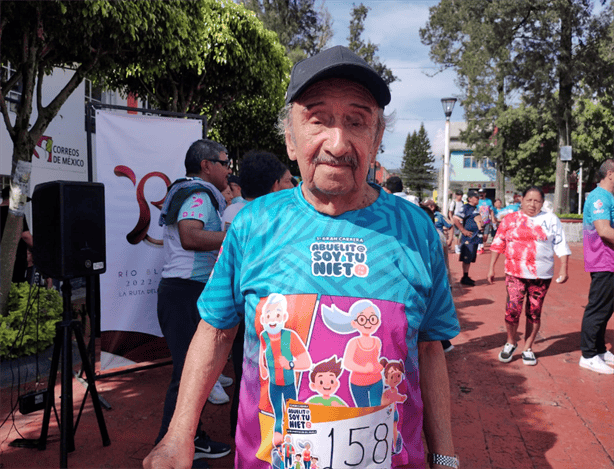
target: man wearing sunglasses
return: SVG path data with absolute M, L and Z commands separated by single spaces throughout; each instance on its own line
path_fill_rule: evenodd
M 170 187 L 162 209 L 159 223 L 163 228 L 165 258 L 159 286 L 157 310 L 159 323 L 172 355 L 173 365 L 172 375 L 165 399 L 162 423 L 156 443 L 165 436 L 175 408 L 181 375 L 189 345 L 200 321 L 200 317 L 196 303 L 211 273 L 225 235 L 221 226 L 221 215 L 227 204 L 221 192 L 226 188 L 229 172 L 229 161 L 226 148 L 218 143 L 204 138 L 193 143 L 188 150 L 185 158 L 186 176 L 174 182 Z M 196 449 L 194 458 L 198 463 L 194 467 L 208 467 L 200 458 L 219 458 L 229 453 L 231 449 L 228 445 L 211 441 L 199 424 L 194 439 Z

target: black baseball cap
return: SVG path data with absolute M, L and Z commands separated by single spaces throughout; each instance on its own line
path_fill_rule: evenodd
M 238 185 L 240 185 L 240 181 L 238 176 L 234 175 L 229 175 L 227 179 L 228 183 L 234 183 Z
M 474 197 L 478 197 L 478 193 L 474 190 L 469 190 L 467 193 L 467 197 L 469 198 Z
M 286 104 L 293 102 L 311 85 L 322 80 L 332 78 L 341 78 L 356 82 L 365 87 L 372 95 L 381 109 L 390 103 L 391 97 L 388 86 L 378 73 L 363 59 L 346 47 L 342 46 L 335 46 L 299 62 L 293 67 L 289 86 L 286 95 Z

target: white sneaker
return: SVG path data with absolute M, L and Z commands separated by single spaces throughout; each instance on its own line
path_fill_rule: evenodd
M 611 351 L 607 351 L 603 354 L 599 354 L 598 356 L 607 364 L 610 365 L 614 365 L 614 355 Z
M 208 398 L 208 401 L 215 405 L 219 405 L 224 404 L 230 401 L 229 396 L 225 392 L 220 383 L 217 380 Z
M 218 379 L 218 381 L 224 389 L 225 388 L 231 386 L 233 383 L 233 379 L 224 375 L 225 374 L 220 374 L 220 376 Z
M 609 367 L 603 359 L 598 355 L 588 359 L 581 357 L 579 362 L 579 366 L 599 373 L 606 374 L 614 374 L 614 368 Z

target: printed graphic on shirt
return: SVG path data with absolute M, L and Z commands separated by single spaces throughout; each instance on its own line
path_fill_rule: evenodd
M 312 273 L 314 276 L 337 277 L 345 276 L 349 278 L 354 276 L 361 277 L 366 277 L 369 272 L 367 264 L 367 249 L 362 239 L 350 238 L 326 237 L 320 237 L 310 246 L 312 265 Z
M 336 297 L 309 295 L 285 295 L 274 293 L 261 299 L 256 309 L 255 326 L 260 340 L 258 358 L 261 389 L 259 407 L 261 445 L 257 454 L 260 459 L 271 463 L 273 468 L 286 467 L 290 459 L 288 447 L 284 448 L 284 443 L 293 441 L 289 434 L 298 434 L 305 430 L 306 420 L 294 411 L 289 413 L 288 401 L 295 401 L 310 407 L 316 406 L 330 409 L 388 407 L 391 414 L 388 458 L 403 449 L 403 441 L 397 428 L 403 422 L 403 411 L 396 405 L 405 402 L 408 390 L 404 359 L 407 355 L 405 340 L 407 324 L 403 305 L 392 302 L 359 298 Z M 312 442 L 321 441 L 323 428 L 346 433 L 349 429 L 343 419 L 336 423 L 338 413 L 332 412 L 329 420 L 317 434 L 312 434 Z M 363 465 L 346 467 L 373 467 L 373 459 L 366 458 Z M 373 435 L 356 435 L 357 441 L 373 440 Z M 318 450 L 315 446 L 309 452 L 318 457 Z M 412 379 L 418 380 L 413 368 Z M 378 455 L 376 459 L 389 460 Z
M 392 429 L 394 424 L 394 409 L 392 405 L 363 408 L 339 407 L 332 409 L 317 405 L 306 404 L 289 399 L 286 413 L 288 424 L 284 426 L 284 442 L 272 450 L 272 467 L 276 469 L 290 467 L 300 469 L 313 467 L 311 463 L 321 461 L 323 468 L 365 468 L 374 469 L 391 467 L 394 436 Z
M 506 216 L 501 222 L 494 240 L 490 248 L 492 252 L 505 253 L 505 270 L 507 274 L 521 278 L 549 278 L 553 277 L 554 255 L 561 256 L 572 254 L 567 244 L 562 226 L 559 219 L 554 214 L 542 211 L 533 217 L 528 217 L 522 210 Z

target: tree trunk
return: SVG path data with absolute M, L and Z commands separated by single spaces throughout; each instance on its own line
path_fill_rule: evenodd
M 23 225 L 23 216 L 17 216 L 9 211 L 6 222 L 6 226 L 2 227 L 3 231 L 3 235 L 0 245 L 0 314 L 5 317 L 8 313 L 8 297 L 10 290 L 16 256 L 17 247 L 21 236 Z
M 571 79 L 572 59 L 572 14 L 571 9 L 566 2 L 561 2 L 561 35 L 559 51 L 559 61 L 557 73 L 559 82 L 559 93 L 557 105 L 557 127 L 559 139 L 559 153 L 556 159 L 556 170 L 554 210 L 555 213 L 568 213 L 568 207 L 569 201 L 568 190 L 565 190 L 564 185 L 568 185 L 565 172 L 565 163 L 560 160 L 560 150 L 562 146 L 570 145 L 570 133 L 573 83 Z

